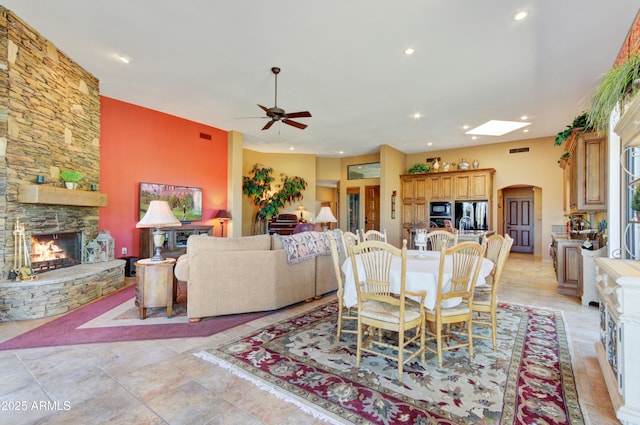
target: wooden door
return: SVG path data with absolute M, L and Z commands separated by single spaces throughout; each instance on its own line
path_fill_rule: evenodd
M 372 230 L 380 230 L 380 185 L 374 186 L 365 186 L 365 231 Z
M 511 251 L 516 252 L 520 252 L 533 253 L 533 198 L 507 198 L 506 203 L 507 210 L 506 217 L 506 231 L 514 240 Z

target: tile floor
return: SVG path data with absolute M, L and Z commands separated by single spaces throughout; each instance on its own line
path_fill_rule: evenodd
M 193 353 L 234 336 L 302 312 L 324 302 L 327 298 L 307 304 L 300 304 L 258 320 L 210 337 L 100 344 L 7 351 L 0 351 L 0 423 L 5 424 L 229 424 L 251 425 L 256 424 L 279 425 L 320 424 L 317 420 L 291 405 L 214 365 L 194 357 Z M 552 264 L 526 254 L 512 253 L 507 262 L 500 291 L 500 300 L 563 310 L 569 327 L 573 347 L 579 393 L 592 425 L 618 424 L 608 394 L 595 354 L 594 344 L 597 339 L 598 308 L 579 305 L 578 299 L 555 293 L 556 282 Z M 48 319 L 0 324 L 0 342 L 39 325 Z

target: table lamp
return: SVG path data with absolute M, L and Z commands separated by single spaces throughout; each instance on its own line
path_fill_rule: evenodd
M 224 237 L 224 225 L 227 220 L 231 219 L 231 217 L 230 213 L 226 210 L 220 209 L 222 210 L 218 210 L 214 218 L 215 219 L 220 221 L 221 229 L 221 237 Z
M 137 228 L 155 228 L 153 235 L 155 250 L 155 254 L 151 259 L 151 261 L 159 262 L 164 260 L 161 254 L 161 248 L 164 243 L 165 235 L 161 228 L 166 227 L 181 226 L 181 222 L 175 217 L 167 201 L 154 200 L 151 201 L 148 209 L 144 216 L 136 225 Z
M 328 227 L 327 223 L 332 223 L 337 221 L 331 211 L 330 207 L 326 206 L 322 206 L 315 220 L 316 223 L 321 223 L 322 225 L 323 231 L 327 231 Z

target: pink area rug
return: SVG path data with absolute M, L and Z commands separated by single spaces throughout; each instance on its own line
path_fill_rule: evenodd
M 249 313 L 208 318 L 196 323 L 188 323 L 185 313 L 185 305 L 175 305 L 175 317 L 167 318 L 165 309 L 147 309 L 147 319 L 140 320 L 137 315 L 137 310 L 134 304 L 135 286 L 131 286 L 113 294 L 84 306 L 52 321 L 0 344 L 0 350 L 18 349 L 53 346 L 143 340 L 209 336 L 264 316 L 270 312 Z

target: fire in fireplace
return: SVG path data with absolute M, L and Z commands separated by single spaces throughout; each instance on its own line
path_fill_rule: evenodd
M 82 263 L 82 232 L 69 232 L 67 233 L 59 233 L 32 235 L 31 265 L 34 272 L 39 273 L 61 268 L 73 266 Z

